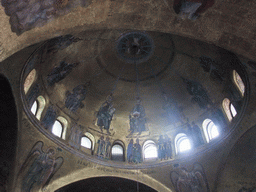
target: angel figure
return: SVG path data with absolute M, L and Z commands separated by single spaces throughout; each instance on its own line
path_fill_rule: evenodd
M 193 170 L 189 172 L 185 168 L 181 168 L 178 172 L 174 171 L 171 172 L 171 178 L 172 182 L 175 187 L 177 192 L 209 192 L 209 188 L 202 166 L 198 164 L 194 164 Z
M 22 175 L 21 188 L 21 192 L 28 192 L 37 191 L 41 188 L 46 186 L 49 182 L 52 177 L 58 170 L 61 166 L 63 162 L 63 158 L 59 157 L 55 158 L 54 156 L 56 152 L 54 148 L 50 147 L 45 152 L 42 150 L 43 144 L 43 142 L 39 141 L 34 146 L 30 152 L 19 173 L 19 175 Z

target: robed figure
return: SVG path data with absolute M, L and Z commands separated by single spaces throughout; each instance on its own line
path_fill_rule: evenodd
M 97 126 L 99 126 L 102 132 L 102 129 L 106 129 L 107 133 L 110 133 L 109 130 L 113 115 L 114 115 L 115 109 L 113 106 L 112 101 L 112 96 L 110 96 L 101 106 L 97 114 Z
M 136 104 L 132 110 L 129 117 L 130 121 L 130 129 L 131 133 L 139 132 L 139 134 L 143 131 L 147 130 L 146 129 L 145 125 L 146 121 L 145 115 L 146 116 L 144 107 L 141 105 L 141 101 L 140 98 L 137 98 Z
M 55 158 L 55 149 L 51 147 L 49 147 L 46 151 L 46 152 L 42 150 L 43 144 L 43 142 L 39 141 L 34 146 L 30 152 L 26 160 L 23 164 L 18 174 L 22 179 L 21 182 L 20 192 L 30 192 L 37 191 L 47 185 L 52 177 L 57 171 L 61 166 L 63 162 L 63 158 L 59 157 Z

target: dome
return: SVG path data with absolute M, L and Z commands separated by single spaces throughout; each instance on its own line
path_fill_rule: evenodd
M 235 54 L 216 46 L 187 38 L 166 33 L 147 31 L 113 30 L 96 30 L 58 37 L 42 43 L 39 47 L 29 58 L 23 70 L 21 90 L 25 109 L 30 119 L 42 133 L 54 141 L 61 144 L 74 153 L 79 152 L 84 158 L 101 163 L 108 163 L 125 166 L 144 165 L 157 165 L 167 161 L 174 161 L 183 158 L 188 154 L 194 154 L 205 151 L 212 145 L 216 145 L 226 138 L 229 133 L 233 131 L 242 116 L 248 99 L 247 94 L 247 75 L 241 63 Z M 158 155 L 150 160 L 142 153 L 139 159 L 129 159 L 130 145 L 138 144 L 141 150 L 147 147 L 150 140 L 153 151 Z M 111 149 L 113 145 L 118 145 L 116 155 L 121 154 L 122 158 L 111 158 Z M 169 144 L 169 152 L 161 150 L 161 146 Z M 105 152 L 100 152 L 104 142 L 104 147 L 109 147 Z M 178 147 L 184 145 L 185 149 Z

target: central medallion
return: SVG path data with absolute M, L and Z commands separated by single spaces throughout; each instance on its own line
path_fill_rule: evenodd
M 117 50 L 119 57 L 123 60 L 128 63 L 132 63 L 137 64 L 147 61 L 153 53 L 154 51 L 154 43 L 152 38 L 148 35 L 142 32 L 130 32 L 123 35 L 118 39 L 117 44 Z

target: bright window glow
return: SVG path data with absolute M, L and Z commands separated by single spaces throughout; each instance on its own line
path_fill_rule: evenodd
M 37 109 L 38 108 L 37 101 L 35 101 L 32 106 L 31 109 L 32 114 L 35 115 L 36 115 Z
M 189 139 L 187 138 L 183 138 L 185 139 L 181 139 L 183 140 L 179 142 L 179 152 L 183 152 L 187 151 L 191 149 L 191 145 Z
M 216 126 L 212 123 L 214 125 L 211 125 L 211 128 L 208 128 L 209 134 L 210 139 L 211 139 L 215 138 L 219 136 L 219 132 L 217 126 Z
M 205 119 L 203 123 L 203 128 L 207 142 L 208 142 L 213 139 L 218 137 L 219 135 L 219 128 L 214 124 L 212 120 L 208 119 Z
M 227 98 L 226 97 L 223 101 L 222 106 L 223 104 L 223 108 L 226 114 L 229 121 L 233 120 L 232 119 L 231 111 L 230 110 L 230 100 Z
M 34 68 L 28 75 L 25 80 L 24 85 L 24 90 L 25 94 L 26 94 L 35 80 L 36 78 L 36 71 Z
M 242 95 L 243 96 L 244 96 L 245 88 L 245 86 L 241 78 L 238 73 L 234 70 L 233 73 L 233 77 L 236 85 L 240 91 Z
M 117 144 L 113 146 L 111 151 L 112 155 L 119 155 L 117 156 L 122 155 L 123 155 L 123 147 L 120 145 Z
M 186 134 L 182 133 L 180 133 L 176 135 L 175 140 L 175 147 L 177 155 L 178 153 L 183 152 L 189 151 L 192 147 L 191 143 Z
M 92 144 L 91 140 L 87 137 L 82 137 L 81 140 L 81 146 L 85 147 L 86 148 L 91 149 L 92 145 Z
M 145 142 L 144 145 L 143 149 L 144 155 L 144 157 L 145 159 L 156 158 L 158 157 L 157 148 L 154 142 L 155 141 L 149 140 Z
M 57 136 L 60 137 L 61 137 L 62 133 L 62 128 L 63 130 L 62 124 L 57 120 L 56 120 L 52 128 L 52 133 Z
M 234 106 L 231 104 L 230 107 L 233 118 L 234 117 L 237 115 L 237 112 Z

